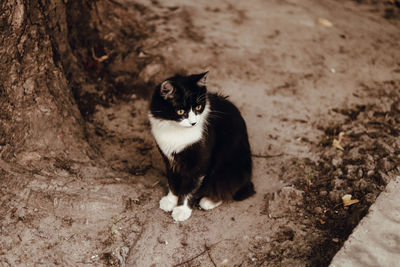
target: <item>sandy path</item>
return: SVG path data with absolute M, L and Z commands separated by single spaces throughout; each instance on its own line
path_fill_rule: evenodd
M 282 155 L 271 159 L 254 158 L 254 180 L 258 195 L 241 203 L 228 203 L 211 212 L 196 211 L 188 222 L 177 224 L 165 213 L 159 212 L 153 215 L 151 224 L 135 248 L 139 256 L 131 258 L 131 262 L 139 266 L 151 263 L 170 265 L 191 257 L 204 250 L 204 245 L 218 244 L 212 248 L 211 256 L 217 264 L 227 259 L 230 266 L 251 262 L 250 244 L 255 240 L 268 239 L 285 219 L 270 219 L 267 214 L 262 214 L 265 194 L 277 191 L 287 182 L 282 179 L 280 169 L 291 158 L 315 158 L 308 142 L 316 142 L 320 133 L 317 129 L 318 124 L 325 124 L 327 120 L 335 120 L 330 111 L 333 107 L 351 105 L 360 101 L 356 96 L 362 83 L 378 82 L 400 76 L 393 71 L 400 57 L 398 52 L 399 42 L 393 39 L 393 34 L 400 33 L 398 29 L 383 19 L 365 12 L 359 12 L 359 7 L 349 2 L 337 3 L 333 1 L 253 1 L 227 1 L 223 4 L 200 1 L 195 3 L 168 2 L 168 7 L 181 6 L 169 14 L 159 29 L 160 34 L 167 34 L 169 40 L 163 54 L 171 65 L 169 72 L 183 68 L 190 72 L 210 69 L 210 90 L 217 91 L 230 95 L 231 99 L 239 106 L 247 122 L 253 153 L 259 155 Z M 211 265 L 210 257 L 206 254 L 196 260 L 203 265 Z M 320 17 L 333 22 L 333 27 L 327 27 L 317 22 Z M 167 245 L 156 242 L 161 235 L 161 241 L 168 241 Z M 381 49 L 389 52 L 382 54 Z

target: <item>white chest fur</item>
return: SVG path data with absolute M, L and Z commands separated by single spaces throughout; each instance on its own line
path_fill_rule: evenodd
M 163 153 L 171 160 L 173 159 L 173 154 L 178 153 L 182 151 L 187 147 L 201 140 L 203 136 L 203 128 L 206 121 L 206 117 L 208 113 L 208 109 L 207 105 L 205 109 L 202 113 L 198 122 L 195 126 L 189 127 L 183 127 L 178 123 L 174 121 L 164 120 L 156 118 L 149 114 L 149 121 L 150 119 L 152 133 L 158 145 Z

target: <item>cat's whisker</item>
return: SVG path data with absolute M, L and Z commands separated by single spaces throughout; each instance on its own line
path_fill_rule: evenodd
M 215 114 L 216 113 L 224 115 L 229 114 L 227 112 L 223 112 L 214 110 L 210 110 L 210 113 L 214 113 Z
M 209 112 L 208 117 L 215 118 L 223 119 L 225 117 L 221 116 L 223 115 L 210 113 Z
M 205 100 L 206 98 L 205 94 L 204 96 L 201 96 L 196 99 L 198 101 L 196 102 L 201 102 Z

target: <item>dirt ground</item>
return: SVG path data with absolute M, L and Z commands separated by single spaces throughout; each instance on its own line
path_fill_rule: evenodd
M 110 1 L 111 5 L 125 6 L 127 15 L 133 7 L 153 30 L 136 52 L 147 62 L 137 78 L 152 85 L 177 72 L 194 73 L 209 70 L 209 90 L 226 94 L 240 109 L 247 123 L 254 162 L 254 182 L 257 194 L 245 201 L 225 203 L 213 211 L 195 210 L 188 221 L 176 223 L 171 216 L 158 208 L 158 201 L 167 191 L 162 162 L 150 133 L 147 118 L 149 91 L 131 89 L 104 105 L 98 104 L 92 108 L 86 122 L 88 142 L 104 157 L 100 164 L 62 158 L 40 157 L 33 153 L 15 155 L 23 164 L 17 168 L 1 158 L 3 147 L 0 147 L 0 236 L 0 266 L 255 266 L 326 266 L 391 178 L 400 173 L 400 21 L 399 2 L 311 0 L 189 1 L 121 1 Z M 341 197 L 348 193 L 361 202 L 346 207 L 342 206 Z M 120 72 L 128 71 L 131 66 L 127 57 L 123 65 L 113 67 Z M 334 139 L 338 140 L 342 131 L 343 135 L 337 147 L 332 146 Z

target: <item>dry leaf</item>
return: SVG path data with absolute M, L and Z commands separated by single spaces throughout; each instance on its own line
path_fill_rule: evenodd
M 337 148 L 341 150 L 345 150 L 344 149 L 341 144 L 340 144 L 343 138 L 344 134 L 344 132 L 340 132 L 338 136 L 338 139 L 334 139 L 332 143 L 332 146 Z
M 317 20 L 319 24 L 320 24 L 327 27 L 331 27 L 333 26 L 332 22 L 329 21 L 329 20 L 322 18 L 318 18 L 318 20 Z
M 352 195 L 351 194 L 347 194 L 342 197 L 343 205 L 345 206 L 349 206 L 353 204 L 357 203 L 360 201 L 357 199 L 352 199 Z
M 332 145 L 332 146 L 337 148 L 341 150 L 345 150 L 344 149 L 341 145 L 339 141 L 336 139 L 334 139 Z

